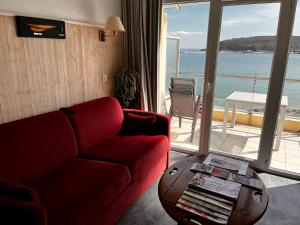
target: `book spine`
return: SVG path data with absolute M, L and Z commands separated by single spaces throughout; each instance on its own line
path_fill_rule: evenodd
M 191 188 L 187 188 L 187 192 L 188 191 L 201 195 L 202 195 L 209 198 L 213 199 L 217 201 L 225 203 L 229 205 L 233 205 L 233 202 L 217 196 L 209 194 L 210 193 L 204 192 L 202 191 L 197 189 Z
M 199 216 L 207 219 L 220 224 L 227 224 L 227 221 L 219 218 L 215 218 L 210 216 L 207 214 L 199 210 L 195 209 L 192 208 L 183 204 L 179 203 L 177 203 L 176 206 L 177 207 L 189 212 L 190 212 Z
M 178 202 L 188 206 L 195 209 L 199 210 L 215 217 L 217 217 L 223 219 L 227 221 L 229 218 L 229 217 L 224 215 L 210 210 L 197 204 L 187 201 L 181 198 L 178 201 Z
M 198 194 L 190 191 L 185 191 L 184 194 L 206 202 L 211 204 L 225 209 L 231 211 L 233 207 L 232 205 L 224 203 L 220 201 L 215 200 L 211 198 L 206 197 L 203 195 Z
M 219 213 L 229 216 L 231 212 L 232 211 L 227 210 L 223 208 L 218 207 L 198 199 L 184 194 L 182 197 L 182 199 L 186 200 L 193 203 L 197 204 L 206 208 L 210 210 L 212 210 Z
M 210 190 L 207 189 L 200 186 L 196 185 L 192 183 L 191 182 L 188 186 L 188 187 L 196 189 L 202 191 L 204 191 L 215 194 L 216 195 L 219 197 L 221 197 L 235 202 L 237 199 L 234 197 L 229 195 L 225 195 L 216 191 Z

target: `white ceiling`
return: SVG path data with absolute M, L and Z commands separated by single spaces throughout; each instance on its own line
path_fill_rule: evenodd
M 36 17 L 54 19 L 73 21 L 101 25 L 105 24 L 106 18 L 109 16 L 121 16 L 121 0 L 0 0 L 0 13 L 10 13 L 15 15 L 19 15 Z

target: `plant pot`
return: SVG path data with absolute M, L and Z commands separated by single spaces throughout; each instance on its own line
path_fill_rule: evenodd
M 129 108 L 130 103 L 135 99 L 133 98 L 126 98 L 128 99 L 123 99 L 123 104 L 124 108 Z

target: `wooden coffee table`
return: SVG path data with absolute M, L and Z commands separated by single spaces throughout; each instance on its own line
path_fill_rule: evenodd
M 166 211 L 178 224 L 193 225 L 197 224 L 208 225 L 217 224 L 199 216 L 190 213 L 176 207 L 176 203 L 183 193 L 192 179 L 195 173 L 190 171 L 192 164 L 196 162 L 201 163 L 205 160 L 205 156 L 191 156 L 172 165 L 163 175 L 160 180 L 159 187 L 159 197 L 162 205 Z M 253 224 L 261 218 L 265 212 L 268 204 L 268 194 L 264 185 L 263 191 L 259 192 L 242 186 L 238 199 L 227 224 L 230 225 L 248 225 Z M 252 169 L 248 168 L 247 175 L 252 174 L 253 178 L 260 179 L 256 173 Z

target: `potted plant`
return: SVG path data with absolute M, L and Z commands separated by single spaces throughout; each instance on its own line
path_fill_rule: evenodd
M 138 73 L 132 69 L 129 68 L 125 68 L 117 74 L 116 79 L 115 97 L 117 98 L 123 107 L 128 108 L 130 103 L 135 99 L 137 98 L 137 92 L 139 91 L 140 81 L 140 77 Z

